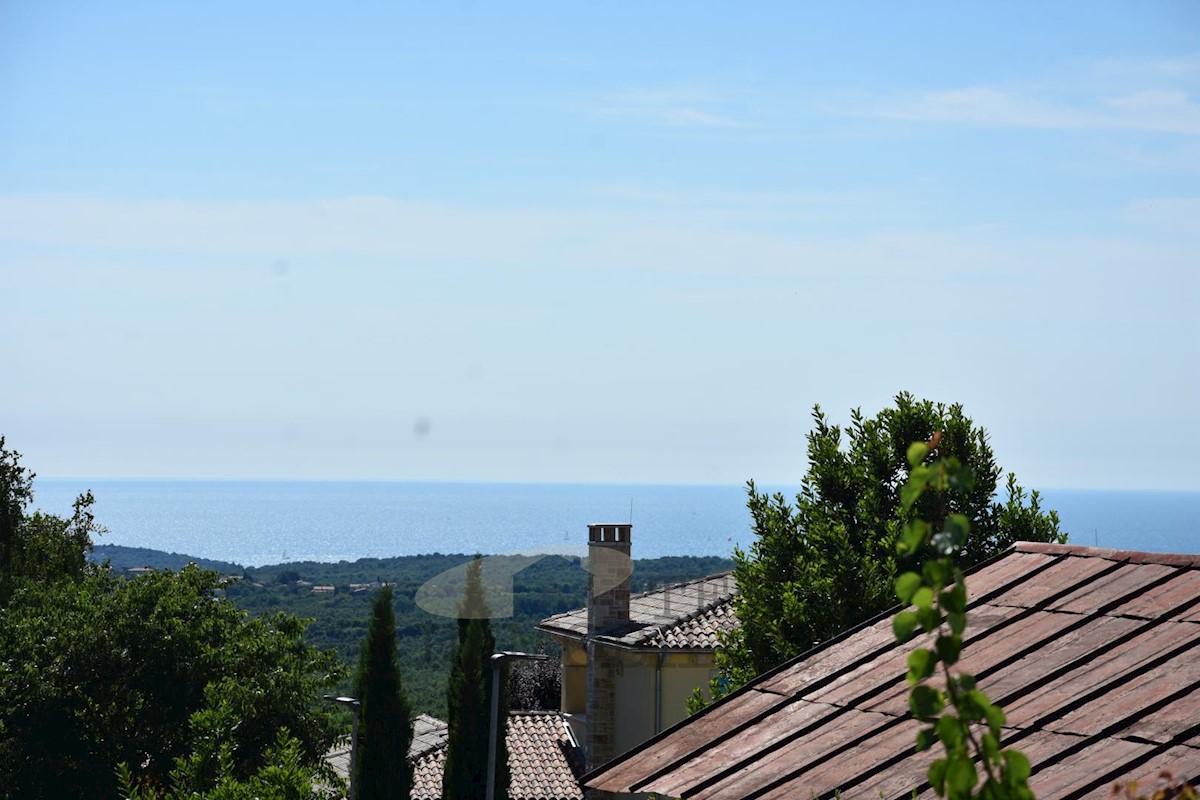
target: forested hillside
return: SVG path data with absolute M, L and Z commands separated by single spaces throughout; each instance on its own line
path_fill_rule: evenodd
M 445 718 L 445 685 L 456 629 L 454 618 L 432 614 L 418 606 L 414 595 L 429 580 L 470 560 L 470 554 L 436 554 L 332 563 L 298 562 L 251 568 L 217 562 L 206 562 L 183 555 L 108 545 L 96 547 L 94 557 L 100 560 L 109 559 L 116 569 L 137 566 L 177 568 L 192 560 L 236 578 L 227 586 L 227 596 L 243 609 L 254 615 L 284 611 L 312 621 L 305 638 L 317 647 L 334 649 L 347 664 L 354 664 L 371 615 L 371 601 L 382 583 L 394 584 L 398 650 L 404 681 L 416 711 Z M 588 575 L 577 558 L 558 556 L 528 557 L 498 573 L 511 576 L 513 615 L 492 620 L 498 649 L 558 652 L 551 641 L 534 630 L 541 618 L 585 605 Z M 716 557 L 667 557 L 635 561 L 631 582 L 635 592 L 732 569 L 731 561 Z M 316 587 L 333 587 L 333 591 L 315 591 Z

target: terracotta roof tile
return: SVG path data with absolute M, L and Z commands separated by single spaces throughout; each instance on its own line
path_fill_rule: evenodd
M 583 794 L 577 779 L 583 764 L 582 753 L 562 715 L 555 712 L 515 712 L 509 715 L 507 730 L 510 776 L 510 800 L 582 800 Z M 439 745 L 425 750 L 415 758 L 412 800 L 440 800 L 442 793 L 442 777 L 445 764 L 446 750 L 444 737 Z
M 516 712 L 510 715 L 507 730 L 511 781 L 510 796 L 512 800 L 582 800 L 583 795 L 577 779 L 583 765 L 582 753 L 562 715 L 554 712 Z M 419 715 L 414 721 L 414 737 L 408 753 L 414 768 L 412 800 L 441 800 L 447 740 L 447 723 L 427 715 Z M 326 760 L 344 780 L 349 772 L 349 738 L 343 740 L 326 756 Z
M 736 627 L 738 621 L 732 610 L 732 602 L 737 589 L 732 573 L 722 573 L 631 596 L 630 601 L 630 624 L 626 629 L 613 631 L 596 638 L 618 646 L 654 650 L 715 650 L 719 633 Z M 587 608 L 581 608 L 544 619 L 538 627 L 542 631 L 567 638 L 582 639 L 587 635 Z
M 446 748 L 439 748 L 428 752 L 416 759 L 413 764 L 413 785 L 410 797 L 414 800 L 439 800 L 442 796 L 442 783 L 445 761 Z
M 970 574 L 971 609 L 961 664 L 1007 712 L 1004 745 L 1023 750 L 1035 765 L 1031 786 L 1040 800 L 1106 795 L 1114 779 L 1137 779 L 1147 786 L 1164 766 L 1180 778 L 1200 778 L 1200 555 L 1163 555 L 1022 543 Z M 934 753 L 915 754 L 913 743 L 918 724 L 908 715 L 905 660 L 915 643 L 895 644 L 888 613 L 779 667 L 729 697 L 584 777 L 586 785 L 611 791 L 634 791 L 719 800 L 726 798 L 846 797 L 897 798 L 934 796 L 923 775 Z
M 447 724 L 443 721 L 428 715 L 420 714 L 413 721 L 413 738 L 409 750 L 409 759 L 419 759 L 428 752 L 444 746 L 446 742 Z M 325 760 L 343 780 L 348 779 L 350 763 L 350 737 L 339 738 L 334 747 L 325 755 Z
M 447 723 L 429 715 L 421 714 L 414 719 L 413 728 L 413 739 L 410 746 L 409 753 L 409 758 L 418 758 L 428 752 L 446 745 L 448 730 Z

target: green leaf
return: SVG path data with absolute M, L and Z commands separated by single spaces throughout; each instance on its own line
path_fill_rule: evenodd
M 967 690 L 966 697 L 970 704 L 977 712 L 980 719 L 987 719 L 989 714 L 993 714 L 1000 709 L 993 705 L 987 695 L 983 691 L 976 689 Z M 1000 719 L 1003 720 L 1003 715 L 1001 711 Z
M 962 754 L 949 759 L 946 775 L 947 795 L 952 798 L 969 797 L 971 790 L 978 780 L 978 776 L 974 765 L 969 756 Z
M 940 603 L 948 612 L 959 613 L 966 612 L 967 596 L 965 585 L 962 581 L 954 582 L 952 587 L 940 595 Z
M 981 737 L 981 747 L 983 752 L 984 758 L 990 761 L 995 760 L 999 752 L 999 740 L 990 732 L 984 732 Z
M 928 608 L 932 606 L 934 595 L 932 589 L 927 586 L 921 585 L 912 595 L 910 599 L 911 603 L 919 608 Z
M 925 459 L 929 452 L 929 448 L 927 444 L 923 442 L 914 442 L 907 448 L 907 459 L 910 467 L 915 468 Z
M 914 687 L 910 694 L 908 703 L 913 716 L 922 721 L 931 721 L 940 713 L 945 706 L 945 699 L 941 692 L 929 686 L 921 684 Z
M 956 635 L 961 635 L 965 629 L 966 625 L 966 613 L 951 613 L 947 614 L 947 620 L 951 630 Z
M 983 708 L 979 703 L 978 698 L 982 693 L 974 691 L 962 691 L 957 695 L 956 706 L 963 720 L 972 722 L 982 720 L 984 715 Z M 985 703 L 987 698 L 983 696 Z
M 919 607 L 916 613 L 919 622 L 925 631 L 931 632 L 937 629 L 940 623 L 940 615 L 937 610 L 931 606 Z
M 906 484 L 901 488 L 901 502 L 905 511 L 911 510 L 911 507 L 924 491 L 929 472 L 927 467 L 916 467 L 913 470 Z
M 922 586 L 921 576 L 913 572 L 905 572 L 898 577 L 895 582 L 895 586 L 896 592 L 902 604 L 907 605 L 911 603 L 914 595 Z
M 940 559 L 928 561 L 924 566 L 922 570 L 922 575 L 926 584 L 935 587 L 943 587 L 950 583 L 952 578 L 952 570 L 948 563 Z
M 912 612 L 903 611 L 896 614 L 892 622 L 893 632 L 897 641 L 902 643 L 908 640 L 918 623 L 917 615 Z
M 916 739 L 916 752 L 922 752 L 930 748 L 937 741 L 936 730 L 932 727 L 919 729 Z
M 970 525 L 969 519 L 965 515 L 958 513 L 954 513 L 948 515 L 945 521 L 944 528 L 951 536 L 956 549 L 961 548 L 967 540 L 969 535 Z
M 935 647 L 939 658 L 949 666 L 953 666 L 958 661 L 962 643 L 961 637 L 953 634 L 949 636 L 940 636 L 936 638 Z
M 907 659 L 909 669 L 908 678 L 911 683 L 915 684 L 932 675 L 936 664 L 936 658 L 932 651 L 924 648 L 920 648 L 910 653 Z
M 924 478 L 927 486 L 938 492 L 944 491 L 949 487 L 946 460 L 944 459 L 927 467 L 921 468 L 926 471 Z
M 1005 763 L 1006 778 L 1021 782 L 1027 781 L 1031 773 L 1031 765 L 1029 760 L 1021 751 L 1007 750 L 1002 753 Z
M 946 759 L 936 759 L 930 766 L 927 772 L 927 778 L 939 796 L 944 796 L 945 792 L 945 782 L 948 763 Z
M 980 788 L 976 796 L 977 800 L 1020 800 L 1019 798 L 1010 794 L 1001 785 L 989 778 L 984 783 Z
M 966 732 L 964 723 L 953 715 L 947 714 L 938 720 L 936 726 L 936 734 L 948 753 L 952 754 L 963 748 L 966 740 Z
M 989 702 L 985 695 L 983 695 L 984 704 L 983 707 L 983 714 L 990 728 L 998 735 L 999 731 L 1005 723 L 1006 719 L 1004 712 L 1001 708 Z
M 929 532 L 929 524 L 920 520 L 913 520 L 906 525 L 900 540 L 897 544 L 897 551 L 902 555 L 914 554 L 922 547 Z

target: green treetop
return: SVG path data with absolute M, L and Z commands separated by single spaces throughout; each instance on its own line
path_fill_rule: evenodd
M 893 582 L 899 571 L 919 566 L 928 554 L 920 552 L 898 559 L 895 546 L 907 522 L 916 519 L 943 519 L 949 514 L 961 514 L 972 520 L 971 533 L 959 556 L 966 567 L 999 553 L 1016 541 L 1065 542 L 1056 512 L 1042 512 L 1038 492 L 1027 494 L 1009 473 L 1001 498 L 996 494 L 1003 471 L 997 464 L 985 430 L 975 425 L 958 404 L 947 406 L 900 393 L 892 406 L 869 419 L 856 409 L 846 430 L 830 424 L 818 405 L 813 411 L 814 429 L 808 434 L 808 467 L 793 505 L 780 494 L 767 496 L 750 483 L 748 505 L 757 539 L 748 552 L 737 550 L 734 557 L 739 593 L 734 602 L 740 627 L 727 636 L 716 657 L 722 677 L 713 684 L 714 695 L 722 695 L 772 667 L 893 606 Z M 902 506 L 900 494 L 910 474 L 906 448 L 914 441 L 929 440 L 935 431 L 942 431 L 941 454 L 954 458 L 976 477 L 972 486 L 918 498 L 910 509 Z
M 80 497 L 71 520 L 25 510 L 32 499 L 32 473 L 20 466 L 18 453 L 6 450 L 0 436 L 0 699 L 0 793 L 25 798 L 114 797 L 118 790 L 118 768 L 124 764 L 123 788 L 141 787 L 157 795 L 173 784 L 172 772 L 185 760 L 195 763 L 186 785 L 203 792 L 223 781 L 250 780 L 282 746 L 312 775 L 335 735 L 333 720 L 320 701 L 321 690 L 337 684 L 342 669 L 335 655 L 304 644 L 304 623 L 284 613 L 251 619 L 221 596 L 225 583 L 217 574 L 190 566 L 176 573 L 164 570 L 127 580 L 85 561 L 96 526 L 90 512 L 91 494 Z M 209 759 L 213 727 L 197 724 L 220 706 L 223 756 Z
M 332 652 L 323 653 L 303 643 L 304 623 L 286 614 L 250 619 L 227 600 L 219 598 L 220 578 L 191 566 L 178 573 L 159 571 L 128 580 L 104 571 L 77 581 L 25 585 L 0 612 L 0 712 L 0 783 L 17 796 L 30 798 L 113 797 L 118 764 L 129 764 L 137 780 L 164 787 L 177 758 L 193 751 L 191 716 L 210 705 L 209 689 L 216 684 L 238 721 L 229 730 L 235 778 L 244 778 L 260 767 L 282 728 L 297 740 L 306 764 L 316 765 L 330 746 L 336 729 L 320 698 L 323 690 L 336 684 L 342 668 Z
M 94 500 L 90 491 L 79 496 L 74 503 L 72 516 L 68 519 L 40 512 L 26 513 L 28 505 L 32 502 L 34 473 L 21 466 L 19 453 L 5 449 L 5 438 L 0 435 L 0 606 L 4 605 L 21 584 L 33 581 L 43 582 L 79 578 L 89 569 L 87 557 L 92 548 L 92 535 L 103 532 L 95 523 L 91 510 Z

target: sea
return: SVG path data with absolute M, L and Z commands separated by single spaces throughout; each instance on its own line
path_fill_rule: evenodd
M 108 530 L 95 542 L 153 549 L 252 566 L 301 561 L 335 562 L 434 553 L 555 553 L 581 555 L 586 551 L 586 524 L 633 522 L 633 552 L 635 559 L 679 555 L 730 555 L 736 545 L 746 549 L 754 542 L 744 486 L 248 481 L 36 479 L 34 509 L 69 516 L 72 500 L 85 489 L 94 492 L 96 520 Z M 1157 552 L 1200 553 L 1200 492 L 1145 492 L 1094 490 L 1042 490 L 1043 508 L 1056 510 L 1072 544 Z M 758 487 L 794 496 L 795 487 Z

